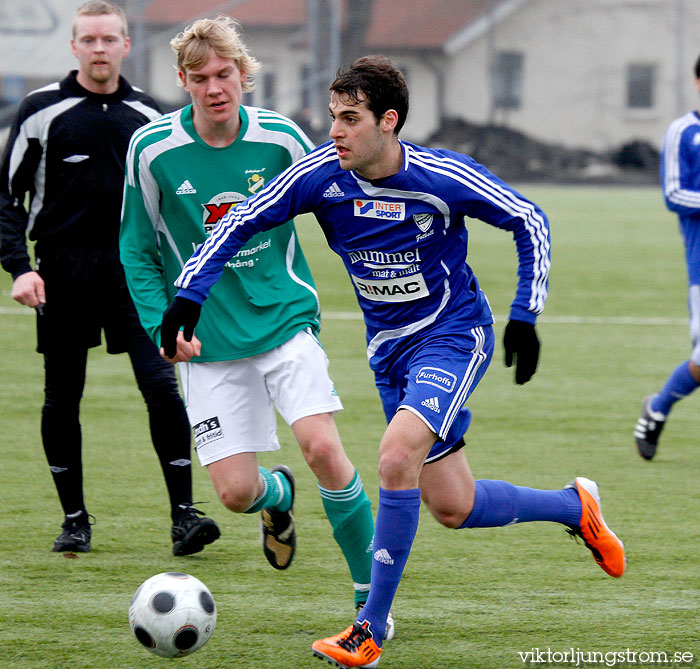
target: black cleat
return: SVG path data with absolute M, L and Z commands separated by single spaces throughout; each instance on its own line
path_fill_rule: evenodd
M 62 527 L 63 531 L 57 538 L 54 543 L 53 552 L 89 552 L 91 548 L 91 524 L 94 524 L 95 518 L 84 510 L 80 512 L 66 516 Z
M 173 554 L 177 556 L 185 556 L 200 552 L 204 546 L 213 542 L 220 537 L 220 531 L 215 521 L 205 516 L 203 512 L 190 505 L 180 505 L 181 511 L 172 526 Z
M 287 478 L 291 487 L 292 503 L 288 511 L 282 512 L 264 508 L 261 512 L 261 536 L 263 551 L 268 561 L 275 569 L 282 570 L 287 569 L 290 565 L 294 556 L 296 545 L 295 523 L 293 513 L 293 508 L 295 493 L 295 484 L 293 475 L 290 468 L 284 465 L 276 465 L 269 470 L 273 473 L 278 472 Z
M 638 451 L 641 457 L 645 459 L 650 460 L 654 457 L 657 449 L 659 437 L 666 421 L 666 415 L 651 409 L 651 401 L 653 396 L 643 399 L 641 415 L 637 422 L 634 432 L 635 439 Z

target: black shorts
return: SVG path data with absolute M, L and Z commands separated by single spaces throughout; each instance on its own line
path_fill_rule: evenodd
M 46 302 L 42 314 L 37 314 L 37 352 L 44 353 L 58 349 L 98 347 L 102 344 L 101 333 L 104 330 L 108 353 L 113 354 L 127 352 L 132 337 L 141 337 L 145 335 L 129 292 L 117 249 L 102 249 L 75 247 L 63 247 L 49 251 L 37 251 L 37 271 L 45 282 Z

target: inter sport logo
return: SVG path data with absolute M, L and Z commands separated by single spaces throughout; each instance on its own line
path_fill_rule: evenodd
M 381 219 L 398 220 L 405 220 L 405 203 L 401 202 L 388 202 L 376 200 L 361 200 L 357 199 L 353 204 L 355 216 Z

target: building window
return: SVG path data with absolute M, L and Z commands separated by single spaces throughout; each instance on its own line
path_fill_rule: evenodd
M 630 109 L 648 109 L 653 107 L 654 103 L 654 94 L 655 66 L 651 64 L 630 64 L 627 69 L 627 107 Z
M 523 74 L 524 56 L 522 52 L 502 51 L 495 54 L 492 76 L 492 89 L 494 108 L 499 109 L 518 109 L 522 106 Z

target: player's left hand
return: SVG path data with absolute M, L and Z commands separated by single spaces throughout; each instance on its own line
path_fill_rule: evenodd
M 179 330 L 183 325 L 183 335 L 186 342 L 191 342 L 194 334 L 194 329 L 200 317 L 202 305 L 192 300 L 182 297 L 176 297 L 164 313 L 161 326 L 161 343 L 165 356 L 170 359 L 174 359 L 177 353 L 177 339 Z
M 534 324 L 516 320 L 509 320 L 504 331 L 503 342 L 505 354 L 505 367 L 512 367 L 514 360 L 516 365 L 515 380 L 516 384 L 523 384 L 529 381 L 536 371 L 539 358 L 540 344 Z

